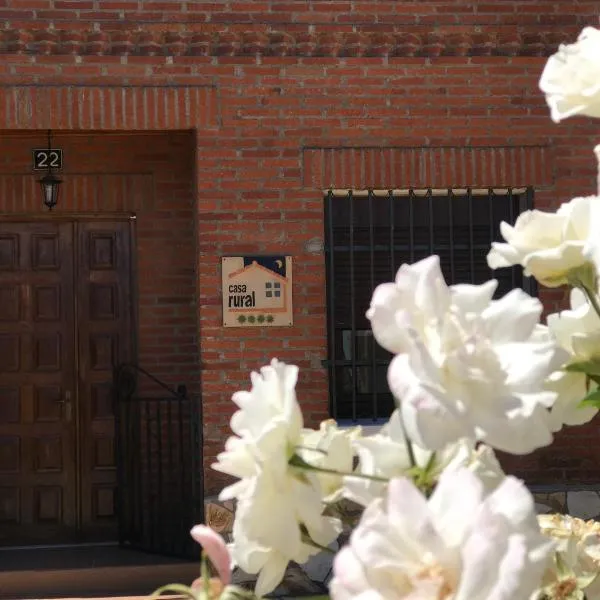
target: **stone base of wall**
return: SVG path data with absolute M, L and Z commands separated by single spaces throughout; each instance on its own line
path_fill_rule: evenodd
M 585 520 L 600 520 L 600 490 L 574 490 L 570 491 L 550 492 L 534 492 L 534 497 L 536 504 L 538 514 L 557 513 L 569 514 L 574 517 L 578 517 Z
M 332 554 L 320 553 L 304 565 L 291 564 L 282 583 L 274 593 L 273 596 L 318 594 L 326 592 L 326 585 L 332 574 Z M 600 520 L 600 490 L 575 490 L 554 492 L 550 491 L 533 493 L 538 514 L 557 513 L 565 513 L 587 520 Z M 234 501 L 221 502 L 215 497 L 208 497 L 205 501 L 206 524 L 222 535 L 227 542 L 231 542 L 235 508 Z M 234 574 L 234 583 L 251 588 L 256 580 L 256 576 L 246 574 L 238 570 Z M 332 549 L 337 550 L 338 542 L 331 545 Z

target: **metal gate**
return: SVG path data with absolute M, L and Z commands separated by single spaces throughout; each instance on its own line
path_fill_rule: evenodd
M 394 281 L 397 269 L 404 263 L 413 263 L 432 254 L 439 255 L 442 270 L 448 283 L 481 283 L 493 277 L 498 280 L 497 298 L 516 287 L 522 287 L 531 294 L 536 294 L 535 281 L 523 276 L 521 267 L 492 271 L 488 268 L 486 258 L 491 242 L 501 239 L 499 227 L 501 221 L 514 222 L 519 213 L 533 206 L 533 192 L 532 188 L 467 189 L 331 190 L 325 195 L 325 239 L 328 327 L 328 359 L 323 363 L 329 370 L 330 415 L 338 420 L 367 424 L 386 421 L 396 405 L 387 385 L 387 369 L 392 356 L 374 342 L 369 323 L 365 316 L 374 288 L 380 283 Z
M 194 559 L 200 556 L 199 546 L 190 538 L 190 528 L 204 520 L 202 472 L 201 405 L 198 398 L 188 395 L 185 384 L 173 389 L 137 365 L 123 364 L 115 369 L 113 387 L 115 408 L 116 448 L 118 481 L 117 492 L 117 509 L 119 528 L 119 542 L 121 546 L 166 555 Z

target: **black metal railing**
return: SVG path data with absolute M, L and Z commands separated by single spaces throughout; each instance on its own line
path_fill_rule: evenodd
M 365 316 L 374 288 L 380 283 L 393 281 L 399 267 L 404 263 L 412 263 L 433 254 L 438 254 L 447 283 L 481 283 L 493 277 L 498 280 L 497 298 L 515 287 L 521 287 L 533 294 L 537 292 L 534 281 L 523 276 L 521 268 L 502 269 L 493 272 L 488 268 L 486 257 L 492 241 L 501 240 L 499 227 L 502 220 L 513 224 L 519 213 L 533 206 L 533 190 L 529 188 L 517 189 L 381 190 L 328 192 L 325 197 L 325 242 L 327 285 L 328 336 L 328 359 L 323 363 L 329 369 L 330 413 L 337 420 L 375 421 L 388 418 L 394 407 L 394 400 L 387 385 L 387 368 L 392 356 L 377 345 L 372 336 L 369 323 Z
M 202 450 L 201 429 L 201 405 L 198 399 L 189 395 L 184 384 L 173 389 L 137 365 L 123 364 L 115 368 L 113 386 L 115 409 L 116 445 L 118 481 L 117 492 L 117 505 L 120 545 L 140 550 L 185 558 L 199 558 L 200 549 L 189 536 L 192 525 L 203 522 Z

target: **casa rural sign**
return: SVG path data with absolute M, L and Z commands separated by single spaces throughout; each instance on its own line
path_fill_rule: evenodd
M 292 298 L 292 260 L 291 256 L 270 255 L 272 256 L 254 256 L 222 257 L 222 268 L 223 326 L 228 327 L 260 327 L 289 326 L 293 324 Z

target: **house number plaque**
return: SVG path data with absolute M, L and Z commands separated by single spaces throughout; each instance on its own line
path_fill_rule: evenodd
M 63 153 L 62 149 L 33 149 L 33 170 L 61 170 L 63 167 Z

